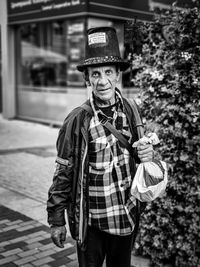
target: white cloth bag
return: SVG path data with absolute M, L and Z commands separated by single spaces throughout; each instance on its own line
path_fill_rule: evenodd
M 137 199 L 138 199 L 142 202 L 150 202 L 156 199 L 157 198 L 162 196 L 165 191 L 167 184 L 168 180 L 167 169 L 167 164 L 163 161 L 158 160 L 154 160 L 150 162 L 139 163 L 131 188 L 131 194 Z M 134 146 L 132 147 L 136 147 L 140 144 L 145 144 L 149 143 L 153 145 L 155 145 L 159 143 L 159 139 L 156 133 L 150 133 L 146 136 L 144 136 L 132 145 Z
M 167 171 L 167 165 L 165 162 L 161 161 L 151 161 L 153 162 L 149 162 L 141 163 L 139 164 L 132 184 L 131 189 L 131 195 L 138 199 L 142 202 L 150 202 L 154 200 L 159 197 L 163 197 L 162 196 L 165 191 L 167 184 L 168 180 Z

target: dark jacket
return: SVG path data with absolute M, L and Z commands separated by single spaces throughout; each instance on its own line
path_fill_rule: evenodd
M 89 178 L 88 149 L 88 132 L 91 116 L 88 112 L 81 107 L 78 107 L 71 112 L 66 118 L 62 127 L 60 130 L 57 142 L 57 165 L 53 180 L 53 183 L 49 190 L 49 197 L 47 203 L 48 219 L 48 223 L 54 225 L 61 226 L 65 224 L 65 209 L 67 209 L 68 221 L 72 237 L 77 240 L 80 245 L 84 246 L 85 237 L 86 239 L 89 212 L 88 201 L 88 182 Z M 130 128 L 134 140 L 138 140 L 138 138 L 133 111 L 126 99 L 123 98 L 124 105 Z M 135 170 L 135 164 L 134 160 L 130 160 L 132 176 L 134 178 Z M 90 104 L 88 100 L 86 104 Z

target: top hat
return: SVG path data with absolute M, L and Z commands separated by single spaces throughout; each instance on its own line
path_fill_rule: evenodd
M 87 37 L 85 49 L 85 59 L 81 64 L 77 66 L 77 69 L 82 72 L 86 69 L 86 67 L 91 66 L 108 65 L 106 64 L 113 65 L 117 65 L 119 66 L 121 71 L 123 71 L 127 69 L 130 65 L 131 64 L 127 61 L 123 60 L 120 55 L 119 46 L 116 31 L 114 28 L 110 27 L 99 27 L 95 28 L 92 28 L 87 31 Z

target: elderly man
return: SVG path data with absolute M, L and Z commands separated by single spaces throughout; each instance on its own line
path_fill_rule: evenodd
M 71 235 L 77 242 L 77 250 L 79 266 L 83 267 L 98 267 L 102 266 L 105 258 L 107 267 L 130 267 L 131 256 L 136 218 L 136 203 L 130 194 L 130 190 L 135 171 L 136 162 L 152 161 L 153 147 L 149 144 L 139 146 L 133 154 L 122 144 L 116 136 L 105 127 L 105 121 L 109 121 L 124 138 L 131 144 L 138 139 L 133 112 L 128 101 L 123 97 L 117 87 L 120 76 L 120 71 L 124 71 L 129 67 L 129 63 L 123 60 L 120 56 L 118 41 L 115 29 L 110 27 L 100 27 L 87 30 L 86 57 L 83 63 L 77 67 L 84 75 L 87 84 L 91 86 L 92 92 L 85 105 L 90 108 L 88 110 L 81 106 L 73 110 L 66 118 L 58 136 L 56 167 L 52 185 L 49 190 L 49 197 L 47 203 L 48 221 L 51 226 L 51 236 L 54 243 L 59 247 L 63 248 L 66 234 L 65 221 L 65 208 L 67 212 Z

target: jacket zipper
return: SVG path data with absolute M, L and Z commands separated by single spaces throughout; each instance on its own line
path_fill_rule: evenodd
M 80 212 L 79 229 L 79 243 L 82 243 L 83 237 L 83 184 L 84 168 L 85 160 L 87 153 L 88 149 L 88 145 L 86 140 L 85 138 L 85 134 L 82 128 L 81 131 L 86 144 L 85 151 L 83 157 L 82 166 L 81 183 L 81 190 L 80 207 Z

